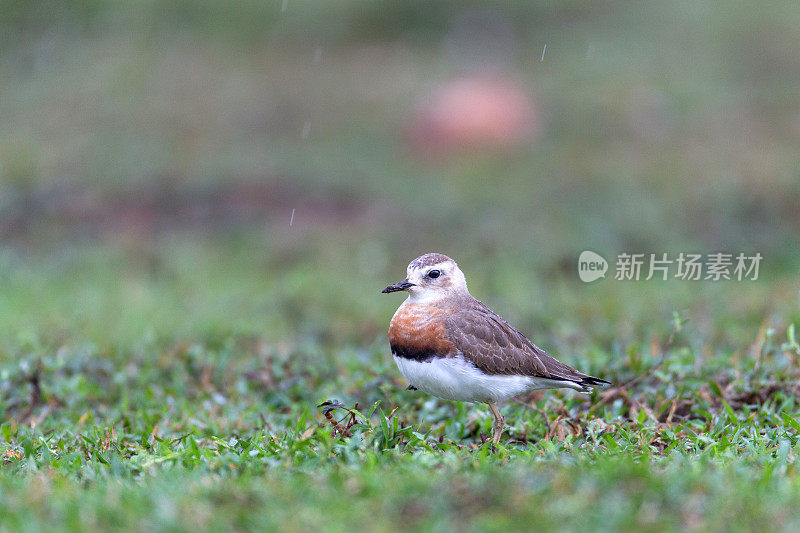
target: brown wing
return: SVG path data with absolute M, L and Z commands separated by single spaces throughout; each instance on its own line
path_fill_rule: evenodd
M 445 322 L 445 332 L 447 339 L 454 343 L 458 350 L 477 367 L 487 374 L 500 375 L 521 375 L 569 381 L 585 386 L 608 382 L 584 374 L 562 363 L 546 353 L 517 330 L 479 301 L 471 297 L 470 302 L 465 302 L 456 313 L 451 314 Z

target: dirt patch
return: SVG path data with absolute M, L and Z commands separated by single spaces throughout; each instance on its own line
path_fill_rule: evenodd
M 31 237 L 44 234 L 61 237 L 98 237 L 117 234 L 157 234 L 177 229 L 211 231 L 228 229 L 273 221 L 291 224 L 294 209 L 306 219 L 311 218 L 317 223 L 347 225 L 368 222 L 374 212 L 375 203 L 366 198 L 354 196 L 352 192 L 328 186 L 312 186 L 287 179 L 253 179 L 244 181 L 198 186 L 177 185 L 167 180 L 158 181 L 104 193 L 88 188 L 62 186 L 35 192 L 11 192 L 0 206 L 0 238 L 12 240 L 25 240 Z

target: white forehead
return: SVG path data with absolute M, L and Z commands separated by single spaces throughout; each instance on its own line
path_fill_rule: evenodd
M 442 261 L 429 265 L 415 265 L 413 262 L 408 264 L 408 270 L 429 270 L 433 268 L 437 268 L 441 269 L 456 264 L 452 261 Z
M 422 271 L 428 271 L 434 269 L 439 269 L 441 270 L 451 266 L 455 266 L 455 263 L 452 261 L 446 261 L 428 265 L 415 265 L 413 262 L 407 266 L 407 272 Z

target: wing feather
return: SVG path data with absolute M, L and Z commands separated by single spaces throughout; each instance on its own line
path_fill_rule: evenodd
M 520 375 L 570 381 L 583 385 L 596 384 L 592 381 L 604 382 L 584 374 L 557 360 L 542 350 L 502 318 L 479 301 L 473 298 L 445 320 L 445 336 L 469 360 L 485 373 L 495 375 Z

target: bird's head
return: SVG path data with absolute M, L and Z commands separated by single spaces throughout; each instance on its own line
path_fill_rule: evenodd
M 402 291 L 409 291 L 409 299 L 416 303 L 431 303 L 448 297 L 469 294 L 466 283 L 465 277 L 454 260 L 440 253 L 428 253 L 414 259 L 407 267 L 407 276 L 404 280 L 386 287 L 382 292 L 387 293 Z

